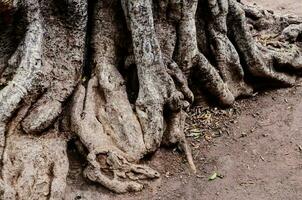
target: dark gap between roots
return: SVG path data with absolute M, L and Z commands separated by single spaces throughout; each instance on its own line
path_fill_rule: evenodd
M 85 83 L 86 84 L 87 84 L 92 75 L 92 72 L 94 64 L 92 61 L 92 58 L 93 50 L 90 44 L 91 44 L 93 28 L 93 21 L 94 9 L 96 2 L 92 0 L 88 0 L 88 17 L 86 29 L 85 47 L 84 60 L 83 73 L 82 78 Z
M 67 179 L 69 183 L 85 181 L 82 171 L 83 167 L 87 165 L 87 163 L 86 156 L 81 153 L 80 154 L 77 146 L 76 143 L 79 140 L 75 138 L 70 140 L 69 140 L 67 144 L 67 154 L 69 162 L 69 169 L 67 177 Z M 83 145 L 82 145 L 83 147 L 85 146 Z
M 300 33 L 297 38 L 297 42 L 302 42 L 302 33 Z
M 137 66 L 135 65 L 130 65 L 126 72 L 127 74 L 125 78 L 126 82 L 126 86 L 128 98 L 131 104 L 134 104 L 136 101 L 138 97 L 139 89 L 139 80 L 137 72 Z

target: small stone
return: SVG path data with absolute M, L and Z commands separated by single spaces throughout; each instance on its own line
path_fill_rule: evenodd
M 246 137 L 247 135 L 247 133 L 246 132 L 242 132 L 241 135 L 241 137 Z

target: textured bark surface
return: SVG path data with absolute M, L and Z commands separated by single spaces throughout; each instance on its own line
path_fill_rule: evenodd
M 141 180 L 160 177 L 157 171 L 139 162 L 146 156 L 154 152 L 162 145 L 176 144 L 183 150 L 193 174 L 196 170 L 190 150 L 183 130 L 186 117 L 186 109 L 194 103 L 205 104 L 210 103 L 209 98 L 224 106 L 231 106 L 238 97 L 251 95 L 256 90 L 262 87 L 282 87 L 294 85 L 302 67 L 301 43 L 302 39 L 302 20 L 294 17 L 279 17 L 270 12 L 241 4 L 234 0 L 167 0 L 161 1 L 139 0 L 118 0 L 89 2 L 77 0 L 62 1 L 30 0 L 25 1 L 4 0 L 0 2 L 0 97 L 0 117 L 1 175 L 0 188 L 4 199 L 63 199 L 68 171 L 67 144 L 69 140 L 75 141 L 79 153 L 86 158 L 87 164 L 83 170 L 86 178 L 118 193 L 141 190 L 143 186 Z

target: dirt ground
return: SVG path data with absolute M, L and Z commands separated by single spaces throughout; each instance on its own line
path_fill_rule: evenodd
M 258 5 L 264 8 L 270 9 L 274 11 L 277 14 L 288 15 L 288 14 L 292 15 L 296 15 L 301 16 L 302 14 L 302 1 L 300 0 L 242 0 L 243 3 L 252 4 L 256 3 Z
M 71 173 L 68 181 L 71 186 L 68 187 L 69 194 L 67 199 L 82 199 L 93 200 L 98 199 L 107 200 L 111 199 L 118 200 L 139 200 L 143 199 L 160 200 L 182 199 L 187 200 L 266 200 L 298 200 L 302 198 L 302 91 L 302 85 L 293 88 L 262 92 L 249 99 L 243 99 L 239 101 L 235 108 L 230 110 L 205 113 L 202 111 L 203 116 L 218 128 L 212 128 L 201 134 L 194 133 L 190 140 L 193 146 L 193 154 L 198 171 L 196 175 L 190 175 L 185 158 L 175 149 L 162 149 L 155 153 L 151 160 L 145 161 L 156 169 L 162 174 L 161 178 L 146 186 L 146 189 L 139 193 L 132 193 L 124 195 L 116 195 L 97 185 L 88 185 L 81 177 L 81 173 L 78 169 L 81 163 L 76 159 L 70 163 Z M 274 10 L 281 14 L 293 14 L 302 16 L 302 0 L 244 0 L 249 3 L 257 2 L 261 6 Z M 217 113 L 223 115 L 222 120 L 214 121 Z M 219 177 L 211 181 L 209 179 L 215 172 Z

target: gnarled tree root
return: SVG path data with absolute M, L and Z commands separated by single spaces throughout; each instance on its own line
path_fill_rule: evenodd
M 20 199 L 24 200 L 29 199 L 63 199 L 65 195 L 66 180 L 68 172 L 69 166 L 66 149 L 67 147 L 67 139 L 63 134 L 59 134 L 57 130 L 55 129 L 50 130 L 42 136 L 38 137 L 31 135 L 25 135 L 20 129 L 20 123 L 27 112 L 29 108 L 29 106 L 24 105 L 15 118 L 14 117 L 9 125 L 6 137 L 6 147 L 3 155 L 1 176 L 0 183 L 1 199 Z
M 118 193 L 130 191 L 137 191 L 142 189 L 142 185 L 138 182 L 140 179 L 155 178 L 159 176 L 157 172 L 146 166 L 136 164 L 143 156 L 156 150 L 162 142 L 163 135 L 167 135 L 167 142 L 172 143 L 179 143 L 188 156 L 192 170 L 196 171 L 190 151 L 183 132 L 185 117 L 168 113 L 168 116 L 164 117 L 164 111 L 182 113 L 181 108 L 185 103 L 184 98 L 191 102 L 193 101 L 193 95 L 188 87 L 185 76 L 173 60 L 163 58 L 158 48 L 150 49 L 158 61 L 150 62 L 143 61 L 147 55 L 140 50 L 143 46 L 139 38 L 134 37 L 138 32 L 132 32 L 134 43 L 138 45 L 125 61 L 125 70 L 129 70 L 132 65 L 136 65 L 139 85 L 139 90 L 133 106 L 129 100 L 126 85 L 124 78 L 118 69 L 118 54 L 120 46 L 117 39 L 122 37 L 117 30 L 124 29 L 114 21 L 120 16 L 111 17 L 115 4 L 108 4 L 104 2 L 97 2 L 94 18 L 102 17 L 103 21 L 96 21 L 93 31 L 92 46 L 94 50 L 92 57 L 95 65 L 92 78 L 88 81 L 87 88 L 79 86 L 74 99 L 71 122 L 74 131 L 88 151 L 87 158 L 89 163 L 85 170 L 86 177 L 93 181 L 97 182 Z M 147 25 L 145 30 L 136 29 L 144 34 L 150 31 L 155 34 L 150 38 L 150 42 L 159 47 L 153 25 Z M 133 4 L 126 4 L 124 9 L 131 10 Z M 142 4 L 148 7 L 146 11 L 151 12 L 150 4 Z M 128 18 L 140 18 L 129 13 Z M 145 17 L 152 17 L 151 13 Z M 130 28 L 135 24 L 128 24 Z
M 66 156 L 66 139 L 60 134 L 62 129 L 73 133 L 83 146 L 88 163 L 84 171 L 85 177 L 118 193 L 141 190 L 143 186 L 141 180 L 158 178 L 160 173 L 139 162 L 146 155 L 154 152 L 162 145 L 177 144 L 185 153 L 192 172 L 196 172 L 190 148 L 183 131 L 186 117 L 185 111 L 195 99 L 206 98 L 200 94 L 210 94 L 222 105 L 231 106 L 238 97 L 252 94 L 259 85 L 272 86 L 293 86 L 302 68 L 301 44 L 302 20 L 294 18 L 275 16 L 270 12 L 243 5 L 234 0 L 165 0 L 161 1 L 141 0 L 114 0 L 95 1 L 88 19 L 87 1 L 73 0 L 66 2 L 29 0 L 13 5 L 11 1 L 0 1 L 0 17 L 5 16 L 8 20 L 0 19 L 0 24 L 8 28 L 0 31 L 0 83 L 5 86 L 0 92 L 0 151 L 3 164 L 0 184 L 5 199 L 32 197 L 40 199 L 63 199 L 68 163 Z M 21 30 L 15 43 L 10 33 L 15 30 Z M 71 115 L 61 120 L 60 115 L 67 114 L 69 110 Z M 14 24 L 17 15 L 23 20 Z M 85 67 L 82 73 L 85 51 L 86 55 Z M 67 100 L 73 94 L 72 102 Z

